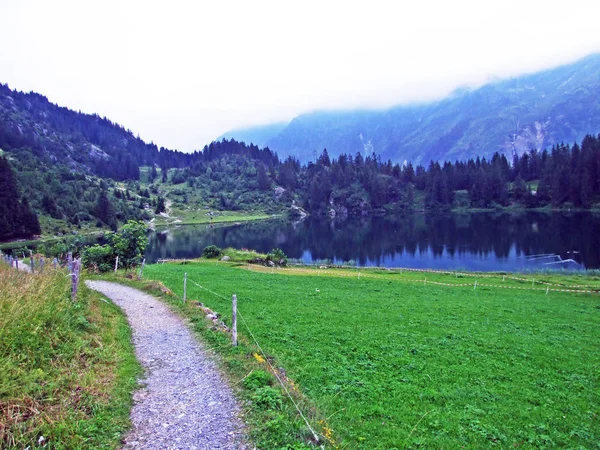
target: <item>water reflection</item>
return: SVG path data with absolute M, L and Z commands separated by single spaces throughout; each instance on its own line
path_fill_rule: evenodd
M 212 227 L 208 225 L 181 227 L 151 234 L 147 258 L 152 261 L 163 258 L 191 258 L 199 256 L 206 245 L 213 244 L 223 247 L 250 248 L 263 252 L 279 246 L 289 256 L 309 263 L 318 260 L 330 260 L 335 263 L 351 261 L 360 266 L 373 266 L 481 270 L 519 270 L 535 268 L 600 268 L 600 217 L 589 213 L 538 213 L 528 212 L 517 214 L 500 213 L 454 214 L 417 214 L 399 217 L 370 217 L 342 220 L 338 219 L 330 220 L 311 217 L 300 223 L 274 221 Z M 571 259 L 571 263 L 560 262 Z

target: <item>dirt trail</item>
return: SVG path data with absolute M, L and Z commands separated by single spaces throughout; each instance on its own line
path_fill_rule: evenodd
M 100 281 L 86 281 L 87 285 L 107 296 L 123 309 L 132 328 L 136 355 L 146 370 L 143 388 L 136 392 L 131 416 L 133 427 L 125 438 L 124 448 L 147 449 L 247 449 L 243 424 L 239 416 L 240 411 L 229 387 L 215 364 L 181 319 L 157 299 L 138 290 L 115 283 Z

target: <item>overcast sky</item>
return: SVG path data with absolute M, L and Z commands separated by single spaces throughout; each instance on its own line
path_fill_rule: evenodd
M 476 86 L 488 80 L 547 68 L 600 51 L 600 0 L 539 1 L 535 0 L 370 1 L 249 1 L 54 1 L 0 0 L 0 81 L 18 90 L 39 92 L 60 105 L 110 118 L 157 145 L 187 151 L 200 148 L 230 128 L 287 120 L 304 111 L 327 108 L 384 107 L 403 102 L 437 98 L 462 85 Z

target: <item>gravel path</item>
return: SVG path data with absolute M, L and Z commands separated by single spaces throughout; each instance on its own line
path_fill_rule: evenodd
M 138 290 L 115 283 L 100 281 L 86 281 L 87 285 L 108 297 L 124 310 L 132 329 L 136 355 L 146 370 L 145 387 L 135 393 L 131 418 L 134 426 L 124 439 L 126 449 L 246 449 L 243 425 L 239 417 L 239 409 L 229 387 L 213 361 L 207 355 L 201 344 L 196 340 L 182 320 L 157 299 Z

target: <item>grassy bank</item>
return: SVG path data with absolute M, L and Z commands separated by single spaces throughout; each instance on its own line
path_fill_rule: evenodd
M 64 272 L 47 269 L 45 274 L 26 274 L 0 264 L 0 448 L 6 448 L 89 449 L 118 447 L 122 432 L 128 428 L 131 397 L 139 370 L 130 340 L 130 330 L 122 313 L 114 304 L 104 302 L 98 294 L 81 285 L 77 301 L 72 303 L 70 296 L 70 283 Z
M 259 211 L 212 211 L 212 216 L 206 209 L 190 210 L 191 209 L 181 210 L 175 209 L 169 217 L 157 216 L 155 222 L 156 226 L 161 226 L 173 224 L 184 225 L 190 225 L 212 223 L 230 223 L 270 219 L 280 217 L 280 215 L 269 214 Z
M 539 275 L 534 278 L 368 270 L 270 269 L 211 262 L 201 262 L 183 265 L 171 264 L 148 266 L 144 276 L 162 281 L 178 295 L 182 295 L 184 271 L 188 274 L 187 296 L 221 313 L 229 325 L 232 293 L 238 294 L 239 310 L 263 348 L 297 388 L 310 419 L 326 443 L 343 448 L 480 448 L 488 446 L 538 448 L 550 447 L 599 448 L 600 363 L 600 295 L 578 292 L 559 292 L 563 289 L 598 290 L 600 283 L 597 277 L 578 275 Z M 239 332 L 248 342 L 248 348 L 232 350 L 224 333 L 214 333 L 204 326 L 198 308 L 189 305 L 181 311 L 192 316 L 214 348 L 227 356 L 241 351 L 240 359 L 226 359 L 229 371 L 241 379 L 248 371 L 246 364 L 253 352 L 248 333 L 241 323 Z M 264 422 L 252 425 L 262 433 L 272 432 Z

